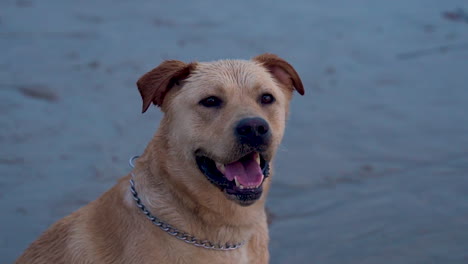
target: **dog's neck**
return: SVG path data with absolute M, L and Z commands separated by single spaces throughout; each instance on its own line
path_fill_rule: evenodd
M 168 165 L 163 163 L 167 156 L 163 160 L 162 155 L 167 155 L 168 150 L 167 141 L 157 133 L 142 156 L 138 159 L 134 170 L 135 180 L 140 198 L 150 212 L 169 224 L 192 235 L 214 241 L 227 242 L 226 238 L 232 242 L 248 240 L 258 225 L 266 224 L 266 217 L 264 207 L 264 197 L 249 207 L 242 207 L 227 199 L 219 190 L 215 189 L 210 200 L 196 193 L 191 192 L 184 184 L 175 180 L 169 176 L 175 174 Z M 181 173 L 181 169 L 177 167 L 177 173 Z

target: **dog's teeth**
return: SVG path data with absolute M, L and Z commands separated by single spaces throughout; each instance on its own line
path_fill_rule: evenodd
M 248 188 L 240 184 L 237 178 L 238 177 L 234 177 L 234 179 L 236 186 L 240 189 L 241 189 Z
M 216 162 L 216 166 L 219 171 L 224 175 L 225 173 L 225 165 L 220 163 Z
M 256 152 L 255 159 L 258 164 L 260 164 L 260 155 L 257 153 Z
M 260 181 L 260 183 L 256 186 L 255 187 L 255 188 L 259 188 L 263 183 L 264 179 L 264 175 L 262 173 L 262 181 Z
M 241 183 L 239 183 L 237 177 L 234 176 L 234 179 L 236 186 L 241 188 L 242 190 L 243 186 L 239 184 Z

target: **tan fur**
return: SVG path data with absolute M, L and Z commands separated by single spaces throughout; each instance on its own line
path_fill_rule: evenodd
M 23 253 L 16 263 L 172 263 L 269 263 L 268 230 L 264 205 L 271 179 L 267 178 L 264 183 L 264 192 L 261 198 L 252 205 L 243 207 L 228 199 L 222 192 L 209 182 L 199 170 L 194 160 L 194 151 L 200 147 L 207 151 L 212 159 L 226 163 L 236 160 L 242 155 L 235 147 L 235 139 L 232 132 L 235 125 L 242 118 L 256 116 L 263 118 L 269 123 L 272 133 L 272 141 L 265 155 L 271 161 L 283 136 L 284 128 L 293 88 L 303 93 L 302 81 L 290 64 L 273 54 L 263 54 L 250 61 L 232 60 L 188 64 L 178 61 L 167 61 L 143 76 L 137 84 L 143 100 L 143 113 L 152 102 L 165 112 L 158 131 L 136 163 L 134 171 L 136 187 L 142 201 L 153 214 L 174 226 L 198 237 L 223 243 L 228 242 L 248 241 L 245 246 L 234 251 L 224 252 L 203 249 L 184 243 L 165 233 L 151 223 L 136 206 L 129 191 L 129 175 L 123 178 L 111 189 L 99 198 L 53 225 Z M 197 102 L 208 96 L 219 96 L 225 103 L 221 109 L 210 109 L 200 106 Z M 277 98 L 274 104 L 266 106 L 259 103 L 259 97 L 266 92 Z

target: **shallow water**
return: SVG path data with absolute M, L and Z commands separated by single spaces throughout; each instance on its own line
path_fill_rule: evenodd
M 301 75 L 306 88 L 306 97 L 294 97 L 286 135 L 275 165 L 276 171 L 268 205 L 274 216 L 271 228 L 271 263 L 468 263 L 468 24 L 444 14 L 460 8 L 468 9 L 467 1 L 414 0 L 410 1 L 299 1 L 277 4 L 266 1 L 233 1 L 221 5 L 216 1 L 197 1 L 189 4 L 181 1 L 141 1 L 137 4 L 125 1 L 63 1 L 12 0 L 0 2 L 0 47 L 3 52 L 0 58 L 0 206 L 0 254 L 2 262 L 10 263 L 50 224 L 94 199 L 128 172 L 127 158 L 141 152 L 156 129 L 161 115 L 157 108 L 140 115 L 140 99 L 134 83 L 138 77 L 167 58 L 200 61 L 224 58 L 248 58 L 264 52 L 276 53 L 290 61 Z

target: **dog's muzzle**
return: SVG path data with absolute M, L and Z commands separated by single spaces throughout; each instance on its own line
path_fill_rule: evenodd
M 264 119 L 257 117 L 241 119 L 234 128 L 234 136 L 237 140 L 237 147 L 233 151 L 237 153 L 243 153 L 235 160 L 225 163 L 220 162 L 209 153 L 199 149 L 195 153 L 196 162 L 200 170 L 210 182 L 224 192 L 228 198 L 244 206 L 250 205 L 260 198 L 263 191 L 263 183 L 265 178 L 269 176 L 269 164 L 266 152 L 270 144 L 272 135 L 268 124 Z

